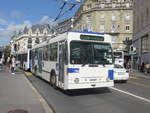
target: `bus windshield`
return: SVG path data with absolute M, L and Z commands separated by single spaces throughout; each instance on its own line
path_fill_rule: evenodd
M 101 64 L 103 65 L 108 64 L 112 64 L 113 62 L 113 58 L 111 45 L 107 43 L 103 43 L 89 42 L 73 41 L 70 44 L 70 63 L 73 64 L 84 64 L 82 65 L 89 64 Z

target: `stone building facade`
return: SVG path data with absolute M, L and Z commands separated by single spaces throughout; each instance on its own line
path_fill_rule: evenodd
M 34 25 L 33 24 L 31 28 L 29 28 L 25 27 L 23 31 L 18 33 L 13 36 L 11 42 L 10 40 L 11 46 L 11 50 L 12 48 L 11 52 L 13 53 L 17 51 L 18 52 L 22 52 L 32 48 L 37 44 L 42 42 L 48 39 L 49 37 L 50 39 L 51 33 L 51 32 L 48 24 L 43 25 L 37 24 Z
M 133 45 L 134 45 L 136 49 L 136 53 L 138 53 L 134 56 L 136 60 L 137 58 L 139 62 L 141 63 L 143 60 L 146 64 L 149 63 L 150 63 L 150 6 L 149 8 L 150 4 L 150 0 L 134 0 L 134 19 L 133 23 L 134 28 L 133 33 L 134 34 L 133 37 Z
M 96 32 L 107 33 L 113 35 L 113 47 L 114 49 L 118 48 L 123 49 L 126 47 L 123 43 L 124 40 L 128 39 L 132 39 L 133 31 L 133 0 L 84 0 L 83 4 L 81 6 L 74 16 L 74 25 L 73 29 L 76 30 L 86 30 Z

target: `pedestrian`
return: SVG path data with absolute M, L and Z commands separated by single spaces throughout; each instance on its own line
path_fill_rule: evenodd
M 144 72 L 145 65 L 144 61 L 142 61 L 141 66 L 141 72 Z
M 129 60 L 126 65 L 127 70 L 128 68 L 129 74 L 131 71 L 131 61 Z
M 6 71 L 10 71 L 11 60 L 9 56 L 6 61 Z
M 14 55 L 11 60 L 11 73 L 14 74 L 16 73 L 14 73 L 16 64 L 15 57 Z
M 2 69 L 3 65 L 3 60 L 4 59 L 0 58 L 0 69 Z
M 127 67 L 126 65 L 127 65 L 125 61 L 124 64 L 124 68 L 128 68 Z
M 149 65 L 148 61 L 145 65 L 147 75 L 149 72 Z
M 5 65 L 5 60 L 2 56 L 2 64 Z

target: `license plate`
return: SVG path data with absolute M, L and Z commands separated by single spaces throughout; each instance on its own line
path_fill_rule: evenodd
M 96 81 L 98 79 L 90 79 L 90 81 Z
M 126 73 L 122 72 L 119 72 L 118 75 L 124 75 Z

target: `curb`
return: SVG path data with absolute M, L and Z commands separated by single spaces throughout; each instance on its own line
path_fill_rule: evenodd
M 146 78 L 150 79 L 150 76 L 148 74 L 147 76 L 143 73 L 136 72 L 132 72 L 130 75 L 130 76 L 135 77 L 135 76 L 141 78 Z M 140 75 L 139 76 L 139 74 L 140 74 Z M 141 76 L 141 74 L 142 74 L 142 75 Z
M 32 75 L 27 75 L 26 72 L 24 72 L 25 76 L 25 78 L 27 82 L 32 89 L 35 93 L 37 97 L 42 105 L 45 112 L 46 113 L 54 113 L 52 109 L 51 109 L 46 101 L 40 94 L 36 89 L 31 83 L 26 76 L 30 76 Z

